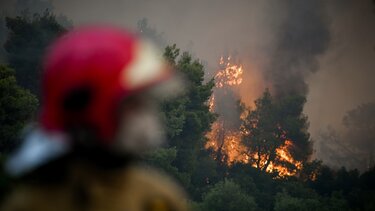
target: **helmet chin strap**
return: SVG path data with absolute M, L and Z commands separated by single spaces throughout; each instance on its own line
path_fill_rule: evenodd
M 69 139 L 65 134 L 57 132 L 48 132 L 39 127 L 36 127 L 29 132 L 23 140 L 22 146 L 10 156 L 5 165 L 6 172 L 13 176 L 17 177 L 25 174 L 45 164 L 58 157 L 60 157 L 68 152 L 70 148 L 70 143 Z

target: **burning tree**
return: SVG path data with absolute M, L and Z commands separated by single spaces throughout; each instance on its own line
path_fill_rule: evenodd
M 218 114 L 218 118 L 213 124 L 209 133 L 207 134 L 208 140 L 206 147 L 214 150 L 214 158 L 222 164 L 226 165 L 238 160 L 245 159 L 244 155 L 242 151 L 240 127 L 241 123 L 240 118 L 240 108 L 238 105 L 239 98 L 234 89 L 239 86 L 242 82 L 243 67 L 241 65 L 237 65 L 235 61 L 232 57 L 228 56 L 226 57 L 221 57 L 219 63 L 219 69 L 214 77 L 215 81 L 215 86 L 213 94 L 209 101 L 210 111 Z
M 242 141 L 247 148 L 246 154 L 248 157 L 248 162 L 253 166 L 263 171 L 272 172 L 277 172 L 280 177 L 294 175 L 302 168 L 302 164 L 308 159 L 312 152 L 310 139 L 309 138 L 307 118 L 302 112 L 305 101 L 304 97 L 298 96 L 289 96 L 282 99 L 274 100 L 267 89 L 261 98 L 257 99 L 255 103 L 256 109 L 250 110 L 245 107 L 243 109 L 248 111 L 248 115 L 244 118 L 241 128 L 243 132 Z

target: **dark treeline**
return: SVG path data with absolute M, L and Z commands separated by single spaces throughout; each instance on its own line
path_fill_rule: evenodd
M 214 81 L 204 81 L 205 68 L 199 60 L 194 58 L 187 52 L 181 53 L 176 45 L 165 47 L 164 56 L 186 80 L 186 91 L 182 95 L 161 103 L 162 116 L 165 120 L 167 133 L 167 145 L 144 155 L 144 160 L 149 164 L 159 168 L 175 178 L 189 193 L 191 210 L 375 210 L 375 167 L 361 173 L 357 170 L 333 169 L 316 160 L 310 161 L 311 149 L 311 142 L 308 131 L 307 117 L 302 114 L 305 97 L 291 95 L 282 100 L 274 101 L 270 93 L 266 90 L 256 103 L 256 107 L 249 111 L 249 117 L 241 124 L 253 132 L 251 136 L 243 137 L 243 141 L 247 146 L 257 148 L 274 162 L 278 162 L 274 151 L 281 144 L 280 139 L 287 139 L 277 130 L 281 127 L 287 130 L 296 147 L 291 153 L 295 159 L 303 163 L 303 169 L 296 169 L 280 161 L 280 164 L 297 172 L 293 177 L 278 177 L 277 172 L 267 173 L 264 166 L 253 167 L 253 165 L 244 163 L 235 163 L 228 165 L 222 160 L 214 159 L 213 152 L 204 147 L 207 140 L 206 135 L 218 115 L 209 111 L 207 102 L 212 93 Z M 33 118 L 38 107 L 40 62 L 45 47 L 55 38 L 66 30 L 56 19 L 54 15 L 48 11 L 43 14 L 28 16 L 6 17 L 5 21 L 8 33 L 4 47 L 7 63 L 0 65 L 0 139 L 1 161 L 5 160 L 8 153 L 16 146 L 21 129 Z M 15 181 L 11 180 L 2 172 L 0 176 L 0 190 L 1 198 L 5 196 Z M 159 44 L 163 42 L 154 29 L 148 28 L 147 21 L 143 20 L 138 24 L 142 33 L 157 34 Z M 255 120 L 260 127 L 252 127 Z

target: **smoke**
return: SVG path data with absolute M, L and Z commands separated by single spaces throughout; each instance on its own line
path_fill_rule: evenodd
M 274 50 L 271 54 L 271 59 L 265 70 L 266 81 L 271 84 L 273 93 L 277 96 L 280 97 L 292 94 L 306 95 L 308 91 L 308 86 L 306 83 L 306 78 L 309 74 L 317 71 L 319 67 L 317 57 L 326 51 L 330 38 L 330 34 L 327 22 L 325 18 L 322 5 L 320 1 L 305 1 L 287 0 L 284 6 L 286 17 L 276 35 L 277 39 L 275 43 Z
M 319 140 L 316 145 L 317 152 L 316 156 L 319 157 L 324 158 L 326 164 L 338 168 L 345 165 L 348 169 L 356 168 L 362 171 L 367 170 L 374 166 L 375 162 L 375 103 L 373 102 L 362 104 L 356 108 L 347 112 L 343 119 L 343 124 L 345 128 L 345 132 L 338 133 L 336 129 L 329 127 L 321 132 L 316 140 Z
M 320 71 L 308 78 L 308 82 L 310 90 L 308 96 L 305 111 L 308 114 L 310 122 L 310 131 L 315 142 L 316 158 L 321 159 L 325 162 L 335 166 L 339 166 L 343 165 L 349 168 L 359 168 L 363 170 L 367 168 L 370 160 L 367 152 L 363 151 L 360 146 L 363 140 L 367 149 L 375 148 L 369 144 L 372 140 L 364 138 L 365 134 L 373 134 L 374 129 L 364 133 L 361 137 L 359 132 L 353 135 L 355 130 L 350 126 L 343 124 L 343 118 L 348 115 L 348 111 L 355 110 L 360 105 L 370 102 L 375 102 L 375 96 L 373 93 L 375 86 L 374 80 L 375 76 L 375 29 L 374 25 L 375 21 L 375 4 L 369 0 L 365 1 L 343 1 L 331 3 L 326 5 L 326 10 L 331 22 L 330 26 L 331 36 L 331 41 L 325 54 L 319 59 Z M 374 118 L 373 114 L 367 111 L 363 118 L 357 118 L 354 124 L 367 124 L 371 122 L 365 116 L 369 118 Z M 328 128 L 336 133 L 337 137 L 333 142 L 323 137 L 327 132 Z M 351 149 L 346 151 L 344 148 Z
M 239 129 L 241 124 L 240 117 L 241 112 L 238 104 L 239 98 L 240 97 L 228 87 L 228 88 L 221 89 L 217 89 L 214 91 L 215 97 L 215 112 L 219 115 L 219 119 L 223 121 L 223 128 L 226 130 L 235 131 Z
M 186 1 L 164 0 L 155 1 L 145 0 L 82 0 L 78 1 L 70 0 L 52 0 L 54 13 L 66 15 L 77 26 L 90 23 L 110 23 L 136 30 L 141 19 L 146 18 L 149 29 L 156 30 L 161 39 L 170 44 L 176 43 L 181 50 L 188 50 L 197 58 L 201 59 L 212 77 L 218 68 L 218 59 L 227 52 L 234 53 L 244 67 L 243 84 L 227 98 L 239 97 L 248 105 L 252 106 L 255 99 L 260 96 L 267 86 L 273 93 L 280 97 L 290 94 L 299 94 L 307 97 L 307 102 L 304 110 L 310 121 L 310 131 L 315 142 L 317 158 L 323 159 L 326 163 L 350 155 L 341 148 L 342 137 L 331 144 L 334 151 L 341 150 L 342 156 L 333 157 L 317 146 L 326 141 L 319 135 L 330 125 L 340 138 L 350 130 L 342 124 L 342 119 L 348 111 L 363 103 L 375 101 L 375 96 L 372 92 L 375 88 L 373 81 L 375 77 L 375 49 L 374 5 L 371 0 L 355 1 L 344 0 L 336 1 L 309 1 L 287 0 L 282 1 L 260 0 L 238 0 L 234 1 L 220 0 L 194 0 Z M 357 143 L 350 143 L 350 148 Z
M 354 157 L 363 161 L 359 163 L 359 167 L 361 165 L 365 167 L 365 170 L 367 170 L 374 166 L 375 162 L 375 125 L 375 102 L 360 105 L 355 109 L 349 111 L 343 119 L 343 123 L 347 130 L 344 142 L 351 146 L 355 146 L 351 148 L 358 152 Z M 347 157 L 347 160 L 353 160 L 353 157 Z M 361 169 L 364 170 L 364 168 Z

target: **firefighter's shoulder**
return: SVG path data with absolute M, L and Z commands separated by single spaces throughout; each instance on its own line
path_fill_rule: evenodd
M 83 166 L 74 168 L 64 182 L 56 184 L 48 184 L 43 185 L 28 183 L 19 185 L 8 198 L 4 203 L 1 210 L 8 211 L 37 210 L 43 211 L 52 210 L 83 210 L 81 209 L 96 211 L 120 211 L 124 210 L 135 211 L 187 211 L 186 196 L 180 186 L 168 176 L 149 167 L 134 165 L 124 169 L 105 172 Z

